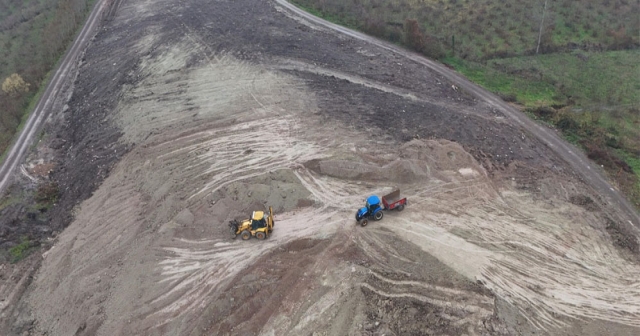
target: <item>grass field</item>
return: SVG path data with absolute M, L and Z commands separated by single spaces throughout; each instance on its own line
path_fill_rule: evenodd
M 640 208 L 640 61 L 640 2 L 623 0 L 579 1 L 566 0 L 548 1 L 546 11 L 544 7 L 545 1 L 433 0 L 290 0 L 296 5 L 323 18 L 408 47 L 450 65 L 474 82 L 499 95 L 505 100 L 519 104 L 532 117 L 561 130 L 567 139 L 583 148 L 588 156 L 603 167 L 617 186 Z

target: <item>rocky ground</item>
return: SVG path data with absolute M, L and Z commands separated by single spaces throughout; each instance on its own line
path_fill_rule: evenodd
M 2 265 L 2 334 L 71 335 L 187 334 L 192 335 L 385 335 L 638 334 L 640 309 L 637 237 L 559 158 L 525 131 L 514 126 L 490 105 L 480 102 L 424 68 L 392 53 L 311 25 L 269 1 L 161 1 L 127 0 L 119 2 L 87 51 L 66 106 L 61 103 L 8 199 L 50 178 L 60 189 L 54 205 L 34 215 L 28 206 L 6 201 L 1 222 L 8 246 L 27 233 L 43 245 L 24 262 Z M 409 200 L 408 207 L 364 228 L 356 227 L 353 214 L 369 194 L 383 194 L 398 187 Z M 276 212 L 275 232 L 266 241 L 230 239 L 226 222 L 272 205 Z

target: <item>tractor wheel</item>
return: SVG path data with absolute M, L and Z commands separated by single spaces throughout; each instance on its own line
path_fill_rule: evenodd
M 251 238 L 251 232 L 247 230 L 243 230 L 245 231 L 242 231 L 240 235 L 243 240 L 247 240 Z
M 260 240 L 264 240 L 266 238 L 266 234 L 263 232 L 257 232 L 255 236 L 256 236 L 256 238 Z
M 360 220 L 360 222 L 359 222 L 362 227 L 364 227 L 368 225 L 368 221 L 365 217 L 365 219 Z
M 405 205 L 403 204 L 401 205 L 400 205 L 396 208 L 398 212 L 399 211 L 405 210 L 404 209 Z
M 382 211 L 378 211 L 378 212 L 374 214 L 374 219 L 377 221 L 381 220 L 383 217 L 383 213 Z

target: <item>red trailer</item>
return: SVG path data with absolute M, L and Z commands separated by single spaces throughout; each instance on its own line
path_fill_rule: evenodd
M 396 190 L 382 197 L 382 202 L 385 210 L 393 210 L 402 211 L 407 203 L 407 198 L 400 198 L 400 190 L 396 188 Z

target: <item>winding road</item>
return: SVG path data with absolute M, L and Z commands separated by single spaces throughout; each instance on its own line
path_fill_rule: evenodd
M 350 29 L 329 22 L 306 12 L 285 0 L 272 0 L 297 16 L 302 18 L 315 25 L 330 29 L 344 35 L 372 44 L 423 65 L 446 78 L 460 88 L 500 110 L 510 120 L 535 136 L 562 158 L 581 176 L 583 180 L 599 194 L 616 208 L 620 209 L 629 222 L 637 228 L 640 228 L 640 216 L 631 203 L 607 181 L 600 170 L 578 149 L 569 144 L 552 130 L 538 124 L 523 113 L 505 102 L 495 95 L 471 82 L 456 72 L 443 65 L 418 54 L 398 47 L 392 44 Z
M 17 167 L 22 161 L 34 137 L 48 116 L 60 90 L 66 82 L 72 78 L 77 68 L 77 63 L 78 57 L 83 51 L 92 37 L 95 29 L 103 17 L 101 13 L 113 2 L 110 0 L 98 0 L 94 6 L 91 13 L 84 26 L 63 58 L 29 118 L 14 144 L 9 150 L 5 159 L 0 168 L 0 195 L 10 183 L 10 179 Z

